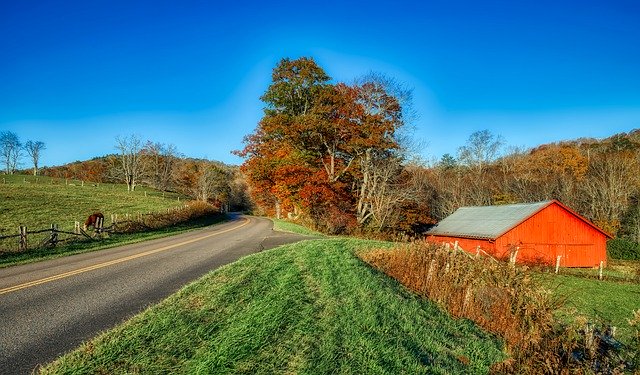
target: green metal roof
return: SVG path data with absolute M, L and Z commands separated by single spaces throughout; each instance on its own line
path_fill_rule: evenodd
M 461 207 L 452 214 L 444 219 L 426 233 L 428 235 L 437 235 L 459 237 L 466 237 L 486 239 L 496 239 L 537 212 L 554 202 L 555 201 L 544 201 L 535 203 L 489 206 Z

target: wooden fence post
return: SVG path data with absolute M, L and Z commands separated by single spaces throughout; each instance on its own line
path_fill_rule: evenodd
M 74 233 L 76 234 L 80 234 L 80 222 L 76 221 L 74 223 Z
M 56 224 L 51 224 L 51 228 L 50 243 L 55 246 L 57 244 L 58 240 L 58 235 L 57 231 L 58 229 L 58 225 Z
M 558 274 L 560 265 L 561 257 L 563 256 L 557 256 L 555 271 L 555 274 Z
M 519 247 L 516 247 L 514 251 L 510 254 L 510 264 L 513 266 L 515 266 L 518 252 L 519 251 Z
M 20 226 L 20 240 L 19 245 L 20 251 L 26 251 L 27 249 L 28 244 L 27 239 L 27 227 L 25 226 Z
M 599 270 L 599 280 L 602 280 L 603 276 L 603 261 L 600 261 Z

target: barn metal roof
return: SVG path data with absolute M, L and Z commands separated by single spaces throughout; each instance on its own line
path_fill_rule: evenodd
M 437 235 L 486 239 L 496 239 L 537 212 L 554 202 L 555 201 L 543 201 L 543 202 L 494 206 L 461 207 L 452 214 L 444 219 L 436 226 L 425 233 L 428 235 Z

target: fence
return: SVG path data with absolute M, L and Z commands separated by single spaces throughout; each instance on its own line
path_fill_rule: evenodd
M 192 217 L 189 204 L 180 207 L 167 209 L 167 213 L 138 213 L 134 215 L 126 214 L 119 218 L 117 214 L 111 214 L 111 224 L 105 227 L 104 218 L 99 218 L 91 231 L 86 231 L 79 221 L 74 221 L 74 231 L 60 230 L 58 224 L 51 224 L 50 228 L 29 231 L 27 226 L 20 226 L 18 234 L 0 236 L 0 253 L 24 252 L 33 249 L 56 246 L 60 243 L 69 242 L 85 239 L 90 240 L 99 240 L 107 237 L 112 233 L 129 233 L 156 228 L 185 220 L 185 212 L 188 219 Z
M 458 241 L 455 241 L 455 243 L 445 243 L 444 246 L 447 250 L 453 249 L 453 251 L 460 251 L 464 254 L 470 257 L 474 257 L 470 252 L 465 250 L 459 246 Z M 518 253 L 519 247 L 516 246 L 511 249 L 509 256 L 509 263 L 511 266 L 515 266 Z M 481 255 L 492 260 L 493 261 L 500 262 L 490 254 L 486 252 L 479 246 L 477 246 L 475 256 L 477 257 Z M 604 263 L 605 262 L 601 261 L 597 270 L 597 274 L 592 275 L 595 277 L 597 275 L 598 280 L 603 280 L 604 276 L 603 269 L 604 271 Z M 562 256 L 557 256 L 554 271 L 556 275 L 560 273 L 560 263 Z M 587 272 L 587 276 L 590 276 Z

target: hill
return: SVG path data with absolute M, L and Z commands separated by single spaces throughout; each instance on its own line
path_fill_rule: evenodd
M 490 365 L 504 359 L 502 344 L 467 320 L 454 320 L 433 303 L 413 295 L 394 281 L 368 267 L 353 254 L 357 248 L 385 246 L 380 242 L 339 239 L 305 241 L 256 254 L 219 269 L 122 325 L 101 335 L 43 369 L 43 373 L 328 373 L 355 374 L 380 373 L 487 373 Z
M 73 230 L 75 221 L 84 222 L 88 215 L 98 211 L 105 215 L 105 224 L 109 224 L 111 214 L 117 214 L 121 217 L 143 213 L 164 211 L 184 204 L 186 197 L 173 193 L 165 193 L 143 187 L 132 192 L 127 192 L 126 186 L 121 184 L 89 183 L 83 181 L 21 175 L 5 175 L 0 178 L 0 235 L 17 234 L 19 226 L 24 225 L 31 229 L 40 229 L 49 228 L 51 224 L 58 224 L 61 230 Z

